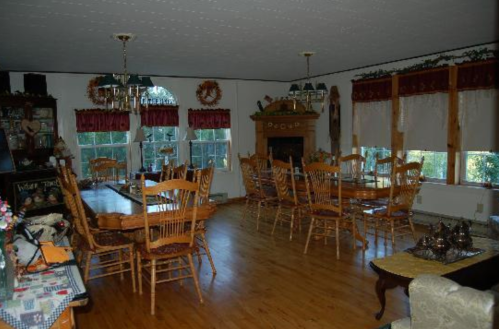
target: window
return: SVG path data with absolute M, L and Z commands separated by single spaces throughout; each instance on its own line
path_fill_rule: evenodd
M 144 166 L 147 168 L 151 165 L 154 170 L 160 170 L 162 165 L 168 161 L 174 160 L 176 165 L 178 164 L 178 127 L 173 127 L 160 126 L 156 127 L 143 127 L 144 133 L 148 140 L 149 141 L 143 143 Z M 173 154 L 163 154 L 159 151 L 164 148 L 173 148 Z
M 111 132 L 90 132 L 78 133 L 78 142 L 81 158 L 81 171 L 83 179 L 91 177 L 89 162 L 92 159 L 99 157 L 104 157 L 116 159 L 119 162 L 126 162 L 127 157 L 128 137 L 128 132 L 113 131 Z
M 433 180 L 445 180 L 447 176 L 447 152 L 419 151 L 421 150 L 411 150 L 406 152 L 407 154 L 407 158 L 406 162 L 420 162 L 422 157 L 424 156 L 424 162 L 422 170 L 422 174 L 428 179 Z
M 192 152 L 192 161 L 195 166 L 199 168 L 204 168 L 208 166 L 210 161 L 213 161 L 216 169 L 229 169 L 230 147 L 230 129 L 221 128 L 219 129 L 200 129 L 195 131 L 198 140 L 193 141 Z
M 464 152 L 463 163 L 464 161 L 463 172 L 463 176 L 462 178 L 465 183 L 482 183 L 489 182 L 493 185 L 499 185 L 499 153 L 494 152 L 474 151 Z
M 378 147 L 361 147 L 361 155 L 363 155 L 366 159 L 365 167 L 364 168 L 364 172 L 374 172 L 374 168 L 376 160 L 376 154 L 378 154 L 379 159 L 382 159 L 391 156 L 391 150 L 386 148 Z

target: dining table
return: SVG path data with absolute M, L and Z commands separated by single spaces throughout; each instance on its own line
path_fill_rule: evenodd
M 341 178 L 336 178 L 333 179 L 331 187 L 331 197 L 338 197 L 338 184 L 341 179 L 341 191 L 342 199 L 351 201 L 352 208 L 355 216 L 361 213 L 363 209 L 361 206 L 362 201 L 369 201 L 388 198 L 390 196 L 391 184 L 391 178 L 388 176 L 375 176 L 369 173 L 365 173 L 356 178 L 346 174 L 341 175 Z M 303 173 L 295 172 L 294 175 L 296 191 L 300 194 L 306 193 L 305 177 Z M 271 170 L 264 170 L 260 171 L 261 185 L 274 186 Z M 358 225 L 354 233 L 354 238 L 362 243 L 364 250 L 368 245 L 368 241 L 358 230 Z M 399 187 L 394 187 L 394 193 L 398 193 Z
M 113 230 L 131 230 L 144 228 L 145 223 L 143 215 L 142 195 L 139 189 L 128 190 L 124 188 L 126 182 L 121 181 L 117 182 L 102 182 L 89 188 L 81 191 L 81 195 L 85 209 L 91 218 L 95 220 L 98 227 L 102 229 Z M 205 220 L 211 217 L 216 211 L 216 204 L 211 202 L 197 206 L 196 220 Z M 158 206 L 150 203 L 147 207 L 148 215 L 149 225 L 155 225 L 160 219 Z M 193 212 L 193 208 L 189 207 L 186 214 L 186 218 L 191 218 Z M 150 186 L 158 183 L 151 181 L 146 181 L 146 186 Z M 140 181 L 135 181 L 136 186 L 140 185 Z

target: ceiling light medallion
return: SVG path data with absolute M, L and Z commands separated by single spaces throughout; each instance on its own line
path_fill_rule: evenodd
M 315 89 L 310 80 L 310 57 L 316 53 L 308 50 L 300 53 L 300 55 L 306 57 L 307 67 L 307 80 L 303 86 L 295 83 L 292 84 L 289 90 L 289 95 L 293 97 L 294 105 L 296 109 L 296 101 L 298 100 L 306 104 L 306 111 L 313 111 L 312 102 L 321 102 L 321 111 L 325 110 L 324 109 L 325 97 L 327 93 L 327 88 L 325 84 L 320 82 L 316 84 Z
M 104 77 L 99 84 L 99 89 L 104 90 L 106 102 L 106 109 L 125 111 L 133 112 L 137 114 L 140 110 L 140 101 L 141 95 L 145 90 L 147 98 L 147 88 L 154 86 L 149 76 L 140 78 L 137 74 L 129 74 L 127 67 L 127 42 L 134 40 L 136 36 L 130 33 L 117 33 L 112 35 L 112 38 L 122 42 L 123 52 L 123 73 L 119 74 L 109 74 Z

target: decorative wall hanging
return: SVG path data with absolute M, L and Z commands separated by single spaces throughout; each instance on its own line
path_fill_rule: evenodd
M 21 122 L 21 126 L 22 128 L 28 135 L 33 136 L 39 132 L 41 128 L 41 124 L 40 121 L 36 120 L 32 120 L 24 119 Z
M 213 106 L 217 105 L 220 100 L 222 96 L 222 91 L 219 86 L 217 82 L 213 80 L 207 80 L 198 86 L 196 93 L 197 98 L 202 105 L 209 106 Z
M 90 79 L 87 86 L 87 96 L 93 104 L 98 105 L 104 105 L 105 103 L 105 94 L 103 90 L 98 88 L 99 84 L 100 84 L 104 77 L 103 76 L 100 76 Z

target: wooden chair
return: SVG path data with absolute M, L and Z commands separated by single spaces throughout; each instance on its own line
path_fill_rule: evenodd
M 324 238 L 325 245 L 328 237 L 336 237 L 336 249 L 337 259 L 339 259 L 340 252 L 339 245 L 339 233 L 340 227 L 347 227 L 344 222 L 344 218 L 341 189 L 341 171 L 339 166 L 331 166 L 321 162 L 317 162 L 306 165 L 302 159 L 310 213 L 311 220 L 304 252 L 305 255 L 307 253 L 310 240 L 312 236 Z M 355 230 L 355 221 L 351 221 L 350 226 L 353 237 Z M 356 247 L 355 238 L 354 241 L 354 250 Z M 337 197 L 332 196 L 337 195 Z
M 197 275 L 193 263 L 192 254 L 195 250 L 195 233 L 197 209 L 199 200 L 199 184 L 200 178 L 196 176 L 196 182 L 190 182 L 183 179 L 173 179 L 159 183 L 154 186 L 146 187 L 144 178 L 142 174 L 143 214 L 145 225 L 145 244 L 139 245 L 137 255 L 137 260 L 139 283 L 139 293 L 142 294 L 142 274 L 149 274 L 151 279 L 144 277 L 151 284 L 151 315 L 155 314 L 155 292 L 156 284 L 180 280 L 181 284 L 183 279 L 189 278 L 193 279 L 200 303 L 203 303 Z M 147 198 L 154 198 L 157 203 L 155 209 L 148 211 Z M 158 223 L 155 228 L 153 235 L 149 221 L 152 217 L 158 218 Z M 193 207 L 193 213 L 192 218 L 186 218 L 186 211 L 188 207 Z M 185 225 L 188 221 L 191 225 Z
M 196 170 L 195 178 L 199 178 L 199 204 L 201 205 L 209 203 L 209 197 L 214 171 L 214 166 L 209 166 L 208 168 L 200 169 Z M 197 248 L 202 248 L 207 256 L 211 266 L 213 275 L 217 273 L 211 254 L 208 243 L 205 236 L 206 230 L 204 220 L 201 220 L 196 223 L 195 235 L 197 239 L 200 243 Z M 201 256 L 198 249 L 197 253 L 199 262 L 201 262 Z
M 159 182 L 160 180 L 160 182 L 172 179 L 174 164 L 173 160 L 171 161 L 169 161 L 168 164 L 163 164 L 161 170 Z
M 173 167 L 172 172 L 172 179 L 186 179 L 187 175 L 188 166 L 187 165 L 187 160 L 185 163 L 177 167 Z
M 379 154 L 376 154 L 375 158 L 374 173 L 375 178 L 380 177 L 391 177 L 392 171 L 395 166 L 399 166 L 404 164 L 405 162 L 405 155 L 403 159 L 402 159 L 396 156 L 391 156 L 381 159 L 379 158 Z
M 295 220 L 298 220 L 298 226 L 301 232 L 301 219 L 304 211 L 307 205 L 306 203 L 301 203 L 297 194 L 294 173 L 292 158 L 290 157 L 288 163 L 278 160 L 273 160 L 272 165 L 272 173 L 277 193 L 278 203 L 278 207 L 274 222 L 273 228 L 271 234 L 273 235 L 278 222 L 283 222 L 285 221 L 290 222 L 290 229 L 289 240 L 292 241 L 293 232 L 295 225 Z
M 392 171 L 390 192 L 388 205 L 364 211 L 364 235 L 369 234 L 369 229 L 374 228 L 375 243 L 377 243 L 379 229 L 384 232 L 385 246 L 387 242 L 387 235 L 391 234 L 392 246 L 395 247 L 395 237 L 411 234 L 416 242 L 416 237 L 414 227 L 412 220 L 413 215 L 412 210 L 413 201 L 420 187 L 420 174 L 424 159 L 420 163 L 414 162 L 399 166 L 394 167 Z
M 93 159 L 92 158 L 89 162 L 93 181 L 97 184 L 98 182 L 116 180 L 115 172 L 115 168 L 118 160 L 102 157 L 99 158 Z
M 115 176 L 114 180 L 117 181 L 121 180 L 121 179 L 125 180 L 127 177 L 127 163 L 125 162 L 117 162 L 114 169 L 115 171 Z M 120 175 L 123 174 L 123 176 Z M 121 178 L 122 177 L 124 178 Z
M 251 207 L 256 205 L 256 214 L 257 230 L 259 230 L 259 223 L 261 214 L 261 210 L 265 205 L 273 204 L 278 200 L 271 193 L 266 191 L 262 183 L 261 172 L 258 168 L 256 161 L 249 158 L 243 158 L 238 154 L 243 181 L 246 192 L 245 198 L 246 200 L 246 204 L 242 218 L 243 223 L 245 219 L 248 211 L 254 213 Z
M 269 155 L 265 155 L 254 153 L 256 154 L 250 155 L 248 153 L 248 158 L 254 161 L 258 166 L 259 171 L 268 170 L 271 165 L 273 160 L 272 153 L 267 154 Z
M 350 176 L 354 179 L 360 179 L 363 173 L 365 162 L 365 157 L 359 154 L 351 154 L 349 155 L 340 157 L 338 160 L 338 164 L 344 172 L 345 174 Z
M 70 170 L 63 167 L 59 178 L 59 182 L 66 202 L 70 209 L 77 232 L 81 238 L 78 250 L 82 253 L 82 257 L 85 261 L 84 268 L 84 282 L 94 279 L 116 274 L 120 274 L 122 280 L 124 278 L 123 272 L 131 272 L 133 291 L 136 292 L 135 277 L 134 254 L 134 243 L 118 231 L 102 231 L 98 229 L 90 227 L 89 222 L 86 216 L 77 182 L 75 176 Z M 123 255 L 128 253 L 128 259 Z M 92 261 L 95 256 L 98 261 Z

